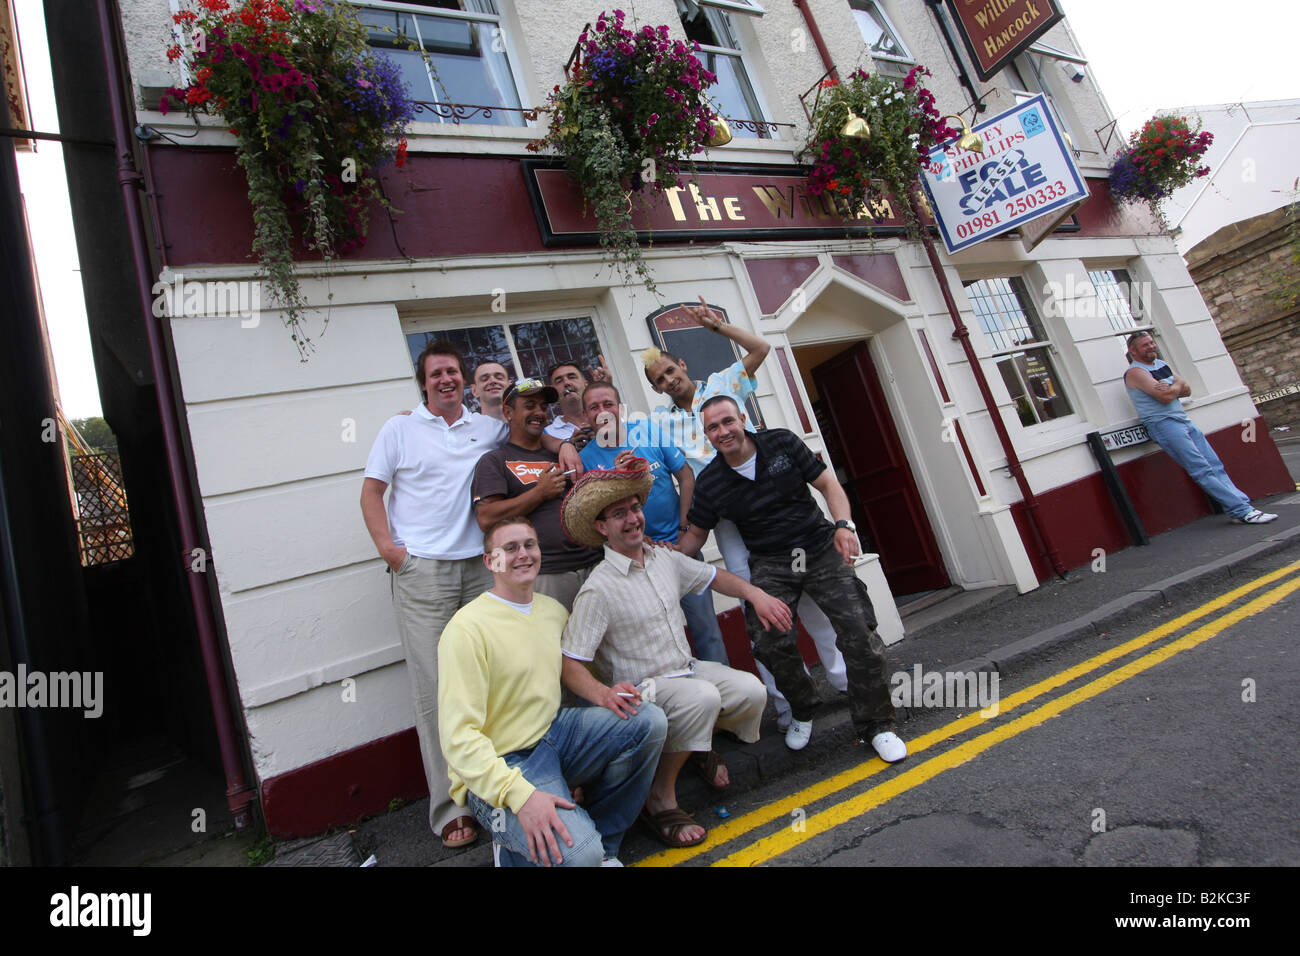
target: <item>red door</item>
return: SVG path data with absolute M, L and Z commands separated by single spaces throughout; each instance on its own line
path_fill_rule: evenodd
M 845 489 L 855 506 L 855 518 L 864 547 L 879 554 L 883 571 L 895 596 L 948 587 L 950 582 L 868 350 L 865 340 L 813 369 L 813 377 L 822 402 L 830 416 L 842 465 L 847 475 Z

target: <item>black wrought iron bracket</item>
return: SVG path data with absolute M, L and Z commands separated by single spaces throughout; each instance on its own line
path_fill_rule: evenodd
M 1102 146 L 1103 152 L 1108 152 L 1110 144 L 1115 135 L 1118 119 L 1113 119 L 1110 123 L 1106 124 L 1102 127 L 1094 130 L 1094 132 Z M 1103 131 L 1106 135 L 1103 141 L 1102 139 Z
M 442 119 L 449 119 L 454 124 L 460 125 L 461 121 L 478 116 L 488 120 L 497 112 L 509 112 L 520 113 L 526 121 L 537 121 L 539 108 L 508 107 L 426 101 L 414 101 L 415 113 L 431 113 Z
M 783 127 L 794 128 L 796 124 L 756 120 L 734 119 L 730 117 L 724 117 L 727 123 L 733 127 L 756 133 L 768 132 L 774 135 L 778 129 Z

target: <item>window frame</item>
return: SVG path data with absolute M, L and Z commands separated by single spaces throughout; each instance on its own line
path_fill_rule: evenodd
M 715 10 L 722 19 L 730 36 L 738 44 L 735 48 L 699 43 L 699 52 L 725 56 L 736 61 L 753 97 L 753 105 L 758 115 L 743 117 L 728 117 L 723 113 L 724 118 L 741 120 L 759 124 L 758 132 L 751 137 L 745 129 L 738 133 L 735 129 L 732 134 L 744 139 L 776 140 L 777 133 L 761 124 L 772 122 L 770 110 L 756 78 L 756 72 L 747 61 L 747 52 L 736 24 L 731 21 L 729 11 L 738 9 L 734 3 L 723 0 L 687 0 L 696 4 L 707 15 L 707 7 Z M 762 11 L 754 6 L 739 12 L 761 16 Z M 685 33 L 683 13 L 679 10 L 679 21 Z
M 435 341 L 453 332 L 500 327 L 504 332 L 510 363 L 507 367 L 513 382 L 523 374 L 518 346 L 512 329 L 517 326 L 533 325 L 560 321 L 585 320 L 590 323 L 597 348 L 596 355 L 612 355 L 605 340 L 602 324 L 595 310 L 578 308 L 570 310 L 530 312 L 523 317 L 507 321 L 499 315 L 490 316 L 442 317 L 435 318 L 415 317 L 402 324 L 403 342 L 410 354 L 410 336 L 423 334 L 431 337 L 425 341 Z M 469 391 L 475 365 L 471 355 L 464 354 L 468 373 L 462 402 L 473 411 L 479 411 L 478 404 Z M 546 368 L 535 371 L 535 377 L 545 378 Z M 503 362 L 498 357 L 484 360 Z M 584 366 L 582 370 L 585 376 L 587 370 Z
M 444 117 L 436 113 L 429 116 L 422 111 L 413 122 L 437 125 L 502 127 L 514 129 L 536 127 L 539 120 L 531 120 L 521 111 L 529 108 L 524 105 L 524 97 L 529 88 L 515 43 L 510 14 L 502 6 L 510 0 L 491 0 L 497 9 L 495 14 L 433 6 L 399 0 L 346 0 L 356 11 L 367 9 L 485 23 L 495 26 L 500 30 L 505 49 L 506 65 L 514 86 L 516 102 L 492 108 L 504 112 L 517 113 L 522 118 L 520 123 L 475 122 L 462 120 L 458 123 L 451 117 Z M 443 102 L 436 84 L 430 82 L 432 99 L 424 101 L 444 105 L 459 105 L 455 97 Z M 465 104 L 487 106 L 490 104 Z
M 1044 353 L 1053 388 L 1068 406 L 1068 410 L 1051 418 L 1043 418 L 1031 398 L 1030 405 L 1036 422 L 1025 423 L 1017 397 L 1008 392 L 1022 428 L 1029 429 L 1058 427 L 1079 415 L 1075 401 L 1070 398 L 1072 389 L 1068 380 L 1061 371 L 1060 354 L 1044 323 L 1021 275 L 999 275 L 962 280 L 963 289 L 984 335 L 984 341 L 998 371 L 999 378 L 1006 388 L 1005 376 L 1002 369 L 1003 359 L 1012 358 L 1011 366 L 1022 389 L 1022 397 L 1036 396 L 1013 357 L 1018 354 Z M 982 301 L 995 298 L 1002 293 L 988 284 L 1001 279 L 1007 283 L 1007 290 L 1015 299 L 1024 315 L 1029 331 L 1035 335 L 1034 340 L 999 348 L 992 335 L 981 320 L 981 311 L 976 305 L 976 297 L 971 295 L 970 287 L 980 283 L 987 291 L 987 295 L 978 297 Z M 1004 333 L 1012 330 L 1002 328 Z
M 1025 70 L 1021 66 L 1022 62 L 1027 63 L 1038 90 L 1018 88 L 1012 84 L 1010 76 L 1006 77 L 1008 88 L 1015 98 L 1017 106 L 1026 100 L 1040 94 L 1045 98 L 1052 113 L 1062 132 L 1073 142 L 1072 131 L 1045 80 L 1032 51 L 1026 51 L 1011 60 L 1007 66 L 1014 69 L 1016 75 L 1028 86 Z M 1077 152 L 1077 147 L 1073 147 Z
M 1100 310 L 1105 314 L 1113 332 L 1126 337 L 1138 331 L 1153 331 L 1154 327 L 1150 320 L 1150 304 L 1143 301 L 1136 291 L 1139 286 L 1135 283 L 1129 270 L 1123 267 L 1089 267 L 1085 265 L 1085 272 L 1098 301 Z M 1114 300 L 1124 304 L 1132 323 L 1129 327 L 1122 329 L 1116 327 L 1113 314 L 1106 305 Z M 1102 295 L 1102 289 L 1118 288 L 1126 284 L 1129 292 L 1126 296 Z M 1112 280 L 1108 283 L 1100 286 L 1094 277 L 1104 273 L 1109 273 Z M 1138 311 L 1134 312 L 1132 307 L 1135 302 L 1138 306 Z M 1122 280 L 1118 274 L 1122 274 Z
M 868 45 L 867 54 L 874 60 L 882 60 L 893 63 L 915 65 L 917 62 L 896 26 L 879 0 L 849 0 L 850 11 L 858 9 L 858 4 L 871 7 L 875 14 L 879 16 L 880 24 L 890 36 L 896 45 L 902 49 L 905 55 L 900 57 L 890 54 L 873 52 Z M 856 15 L 854 20 L 861 34 L 861 26 Z M 865 35 L 861 38 L 865 46 L 867 41 Z

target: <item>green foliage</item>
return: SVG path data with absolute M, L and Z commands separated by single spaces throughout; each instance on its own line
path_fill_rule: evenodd
M 844 81 L 824 80 L 811 116 L 810 134 L 803 150 L 813 158 L 808 190 L 813 195 L 828 194 L 845 219 L 854 219 L 862 208 L 874 209 L 887 200 L 896 203 L 907 225 L 914 230 L 920 223 L 910 195 L 930 149 L 954 135 L 936 110 L 933 95 L 918 81 L 930 71 L 917 65 L 901 84 L 879 75 L 856 70 Z M 842 130 L 851 115 L 862 118 L 870 129 L 865 137 L 844 136 Z
M 389 163 L 404 164 L 406 145 L 403 133 L 415 110 L 395 63 L 368 47 L 369 32 L 349 3 L 328 0 L 247 0 L 235 9 L 227 0 L 196 0 L 199 9 L 183 9 L 171 18 L 192 39 L 188 49 L 174 44 L 168 51 L 169 60 L 183 59 L 193 80 L 186 88 L 168 90 L 159 108 L 164 112 L 178 104 L 192 116 L 207 112 L 221 116 L 237 139 L 237 159 L 247 178 L 254 223 L 253 250 L 269 283 L 272 302 L 284 311 L 285 321 L 303 359 L 314 346 L 303 322 L 304 302 L 294 268 L 293 213 L 304 217 L 304 245 L 328 262 L 365 242 L 370 203 L 389 205 L 381 193 L 376 170 Z
M 1268 276 L 1275 286 L 1272 295 L 1275 302 L 1283 308 L 1293 308 L 1300 303 L 1300 178 L 1293 185 L 1292 200 L 1287 207 L 1287 248 L 1289 252 L 1289 268 L 1269 271 Z
M 709 142 L 715 115 L 703 90 L 717 81 L 681 40 L 671 40 L 668 26 L 625 29 L 623 11 L 615 11 L 612 19 L 601 13 L 591 33 L 580 34 L 578 45 L 582 60 L 571 69 L 567 84 L 555 87 L 546 108 L 553 116 L 546 136 L 527 145 L 534 152 L 550 147 L 561 154 L 599 224 L 600 242 L 606 258 L 627 280 L 639 280 L 653 293 L 656 285 L 641 255 L 631 216 L 634 196 L 648 207 L 661 190 L 679 186 L 682 166 Z
M 275 845 L 270 836 L 264 836 L 245 852 L 250 865 L 260 866 L 271 861 L 276 855 Z
M 117 438 L 103 417 L 92 417 L 71 420 L 71 423 L 82 438 L 97 454 L 110 453 L 117 453 L 118 447 Z

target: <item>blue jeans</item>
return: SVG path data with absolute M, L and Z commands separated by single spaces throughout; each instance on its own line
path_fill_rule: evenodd
M 690 630 L 690 642 L 697 659 L 730 665 L 719 625 L 711 591 L 707 588 L 703 594 L 689 593 L 679 601 Z
M 1254 510 L 1249 497 L 1239 490 L 1228 477 L 1222 463 L 1201 432 L 1191 422 L 1175 419 L 1164 419 L 1144 423 L 1149 434 L 1189 475 L 1230 517 L 1240 518 Z
M 538 789 L 570 800 L 572 786 L 584 786 L 586 805 L 570 809 L 556 808 L 556 812 L 574 842 L 571 848 L 556 836 L 564 866 L 598 866 L 603 858 L 616 856 L 623 835 L 643 807 L 661 752 L 667 729 L 665 713 L 654 704 L 640 704 L 637 715 L 624 720 L 603 706 L 562 708 L 541 740 L 533 748 L 504 755 L 507 765 L 521 768 L 524 778 Z M 506 808 L 495 808 L 471 792 L 467 802 L 476 819 L 501 847 L 500 866 L 532 866 L 527 838 L 516 814 Z

